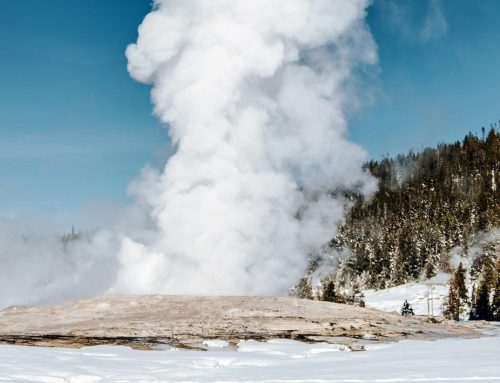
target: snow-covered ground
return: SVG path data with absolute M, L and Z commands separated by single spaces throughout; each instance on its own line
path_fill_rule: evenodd
M 420 283 L 411 283 L 377 291 L 369 290 L 364 292 L 366 305 L 368 307 L 390 312 L 400 312 L 404 301 L 408 300 L 417 315 L 433 315 L 438 316 L 442 314 L 442 309 L 443 303 L 448 293 L 448 286 L 447 282 L 449 278 L 449 274 L 439 274 L 439 275 L 427 281 Z
M 90 383 L 101 382 L 310 382 L 318 383 L 325 382 L 347 383 L 364 382 L 500 382 L 500 337 L 486 337 L 479 339 L 448 339 L 436 341 L 410 341 L 372 346 L 365 352 L 349 352 L 342 346 L 323 344 L 306 344 L 285 340 L 262 343 L 251 341 L 240 342 L 240 351 L 224 349 L 224 342 L 213 342 L 209 344 L 212 348 L 209 352 L 189 351 L 172 349 L 159 351 L 137 351 L 122 347 L 103 346 L 80 349 L 66 349 L 11 346 L 0 346 L 0 382 Z

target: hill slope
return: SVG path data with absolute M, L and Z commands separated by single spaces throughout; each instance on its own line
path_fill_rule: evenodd
M 379 182 L 379 189 L 371 199 L 367 200 L 360 196 L 351 196 L 352 208 L 347 215 L 346 220 L 330 243 L 330 252 L 339 260 L 334 270 L 330 267 L 330 275 L 335 281 L 336 289 L 353 292 L 369 289 L 380 289 L 431 278 L 441 271 L 450 273 L 459 261 L 468 259 L 472 277 L 477 277 L 486 261 L 494 265 L 500 254 L 500 133 L 495 130 L 496 125 L 481 138 L 469 133 L 462 141 L 426 149 L 418 153 L 412 152 L 392 158 L 369 162 L 366 167 Z M 321 264 L 313 259 L 311 272 L 321 268 Z

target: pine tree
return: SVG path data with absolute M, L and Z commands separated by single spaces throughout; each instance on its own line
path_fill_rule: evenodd
M 323 286 L 322 291 L 321 298 L 323 301 L 332 302 L 337 302 L 338 298 L 335 289 L 335 282 L 331 279 L 324 283 Z
M 300 279 L 298 283 L 295 287 L 293 293 L 296 297 L 303 299 L 308 299 L 312 300 L 313 298 L 313 294 L 310 277 L 309 279 L 305 277 Z
M 498 265 L 496 265 L 497 261 L 497 257 L 496 253 L 495 244 L 490 242 L 483 246 L 483 254 L 481 255 L 483 266 L 482 270 L 483 278 L 490 289 L 495 287 L 497 280 L 497 271 Z
M 436 252 L 431 252 L 428 258 L 427 263 L 424 271 L 426 280 L 427 279 L 429 279 L 437 275 L 439 267 L 439 254 L 435 253 Z
M 500 279 L 496 287 L 494 292 L 493 301 L 491 307 L 491 320 L 496 321 L 500 321 Z
M 471 299 L 471 307 L 469 315 L 469 319 L 473 319 L 475 316 L 476 315 L 475 310 L 475 304 L 477 300 L 477 289 L 475 285 L 474 284 L 472 288 Z
M 362 308 L 366 307 L 365 297 L 363 293 L 361 293 L 359 299 L 359 307 L 363 307 Z
M 494 292 L 493 299 L 491 307 L 491 319 L 495 321 L 500 321 L 500 258 L 497 263 L 497 281 Z
M 444 304 L 443 314 L 447 319 L 460 320 L 467 311 L 469 304 L 468 292 L 466 284 L 466 271 L 461 262 L 449 282 L 449 291 L 448 296 Z
M 408 301 L 406 299 L 401 309 L 401 315 L 406 316 L 415 315 L 412 307 Z
M 471 320 L 491 320 L 491 313 L 490 296 L 490 292 L 487 281 L 483 278 L 478 289 L 476 302 L 473 304 L 473 308 L 471 312 Z
M 466 306 L 469 302 L 468 294 L 468 290 L 466 284 L 466 270 L 461 262 L 460 263 L 455 274 L 455 278 L 457 289 L 458 295 L 460 302 L 460 310 L 461 312 L 465 311 Z
M 458 293 L 457 289 L 451 284 L 450 285 L 449 292 L 447 297 L 444 303 L 443 310 L 443 314 L 447 319 L 459 321 L 460 319 L 460 309 Z

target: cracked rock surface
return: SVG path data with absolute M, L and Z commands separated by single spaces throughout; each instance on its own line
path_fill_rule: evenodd
M 143 296 L 110 296 L 87 300 L 73 300 L 62 305 L 42 307 L 14 306 L 0 311 L 0 343 L 46 346 L 73 347 L 107 344 L 125 345 L 139 349 L 153 349 L 165 344 L 182 348 L 205 349 L 203 341 L 215 339 L 225 340 L 234 348 L 240 340 L 248 339 L 263 340 L 280 338 L 311 342 L 326 342 L 344 344 L 355 350 L 362 350 L 367 343 L 405 339 L 435 339 L 447 337 L 477 337 L 489 326 L 482 322 L 452 322 L 441 318 L 413 317 L 403 317 L 398 314 L 347 305 L 285 297 L 236 297 L 147 295 Z

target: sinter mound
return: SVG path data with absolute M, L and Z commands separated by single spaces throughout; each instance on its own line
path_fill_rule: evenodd
M 239 340 L 249 339 L 264 340 L 278 338 L 293 339 L 308 342 L 324 341 L 345 344 L 356 350 L 363 349 L 363 345 L 370 342 L 399 340 L 404 338 L 419 339 L 433 339 L 445 337 L 475 337 L 480 335 L 477 324 L 447 321 L 440 318 L 414 317 L 403 317 L 398 314 L 346 305 L 284 297 L 218 297 L 150 295 L 146 296 L 123 296 L 71 301 L 60 306 L 40 307 L 11 307 L 0 311 L 0 343 L 22 344 L 29 345 L 77 347 L 104 344 L 128 345 L 134 348 L 151 349 L 163 344 L 192 349 L 204 349 L 203 341 L 211 339 L 227 340 L 234 347 Z

